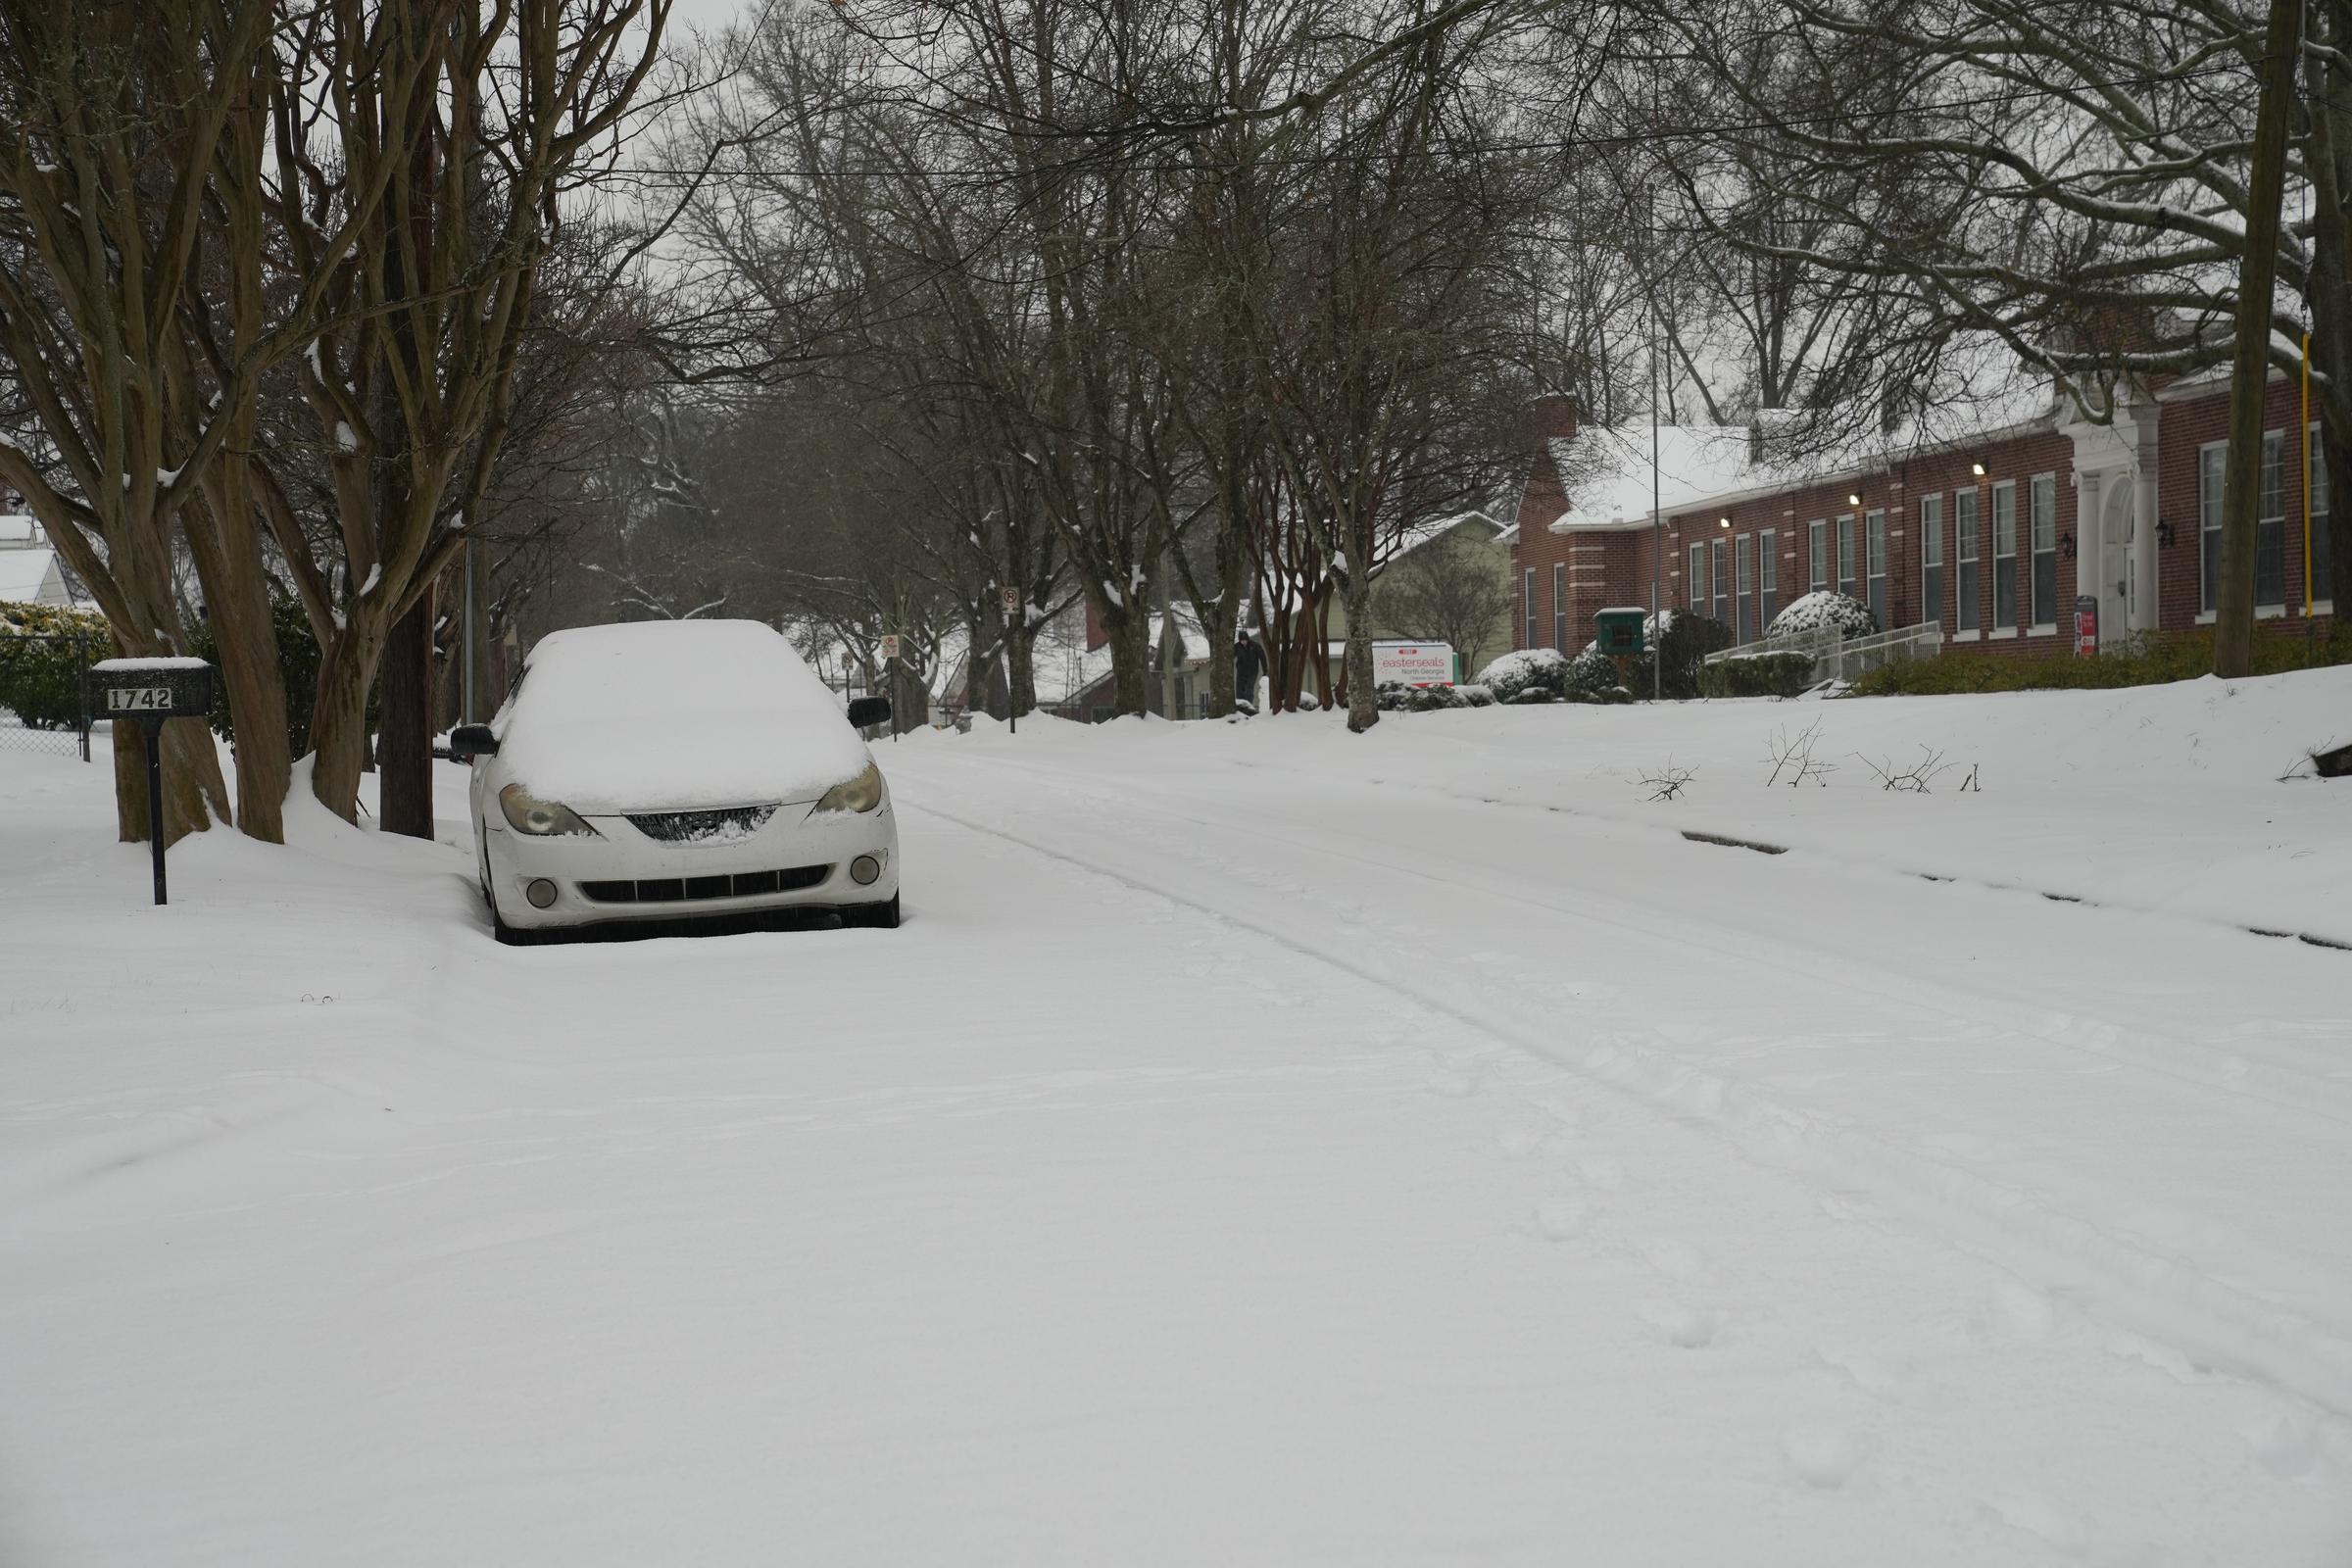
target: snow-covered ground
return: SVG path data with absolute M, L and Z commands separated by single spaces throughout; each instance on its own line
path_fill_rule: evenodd
M 2340 1565 L 2352 1559 L 2352 953 L 2243 927 L 2352 942 L 2352 781 L 2279 780 L 2304 747 L 2352 737 L 2352 671 L 2124 693 L 1396 714 L 1360 739 L 1323 715 L 1203 726 L 1034 724 L 878 748 L 901 814 L 908 924 L 509 951 L 492 945 L 470 885 L 459 770 L 442 776 L 446 845 L 383 841 L 297 808 L 286 851 L 212 833 L 172 852 L 172 906 L 147 908 L 143 850 L 111 844 L 105 762 L 0 755 L 0 1564 L 2120 1564 Z M 1827 786 L 1766 787 L 1768 738 L 1817 721 Z M 1864 760 L 1953 761 L 1926 796 L 1882 792 Z M 1668 758 L 1693 775 L 1676 802 L 1646 799 Z

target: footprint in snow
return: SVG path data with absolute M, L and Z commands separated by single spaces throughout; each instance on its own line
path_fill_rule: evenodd
M 2047 1340 L 2055 1325 L 2055 1306 L 2044 1293 L 2016 1281 L 1999 1281 L 1986 1293 L 1986 1324 L 1996 1336 L 2019 1344 L 2036 1344 Z
M 1536 1206 L 1535 1215 L 1539 1233 L 1549 1241 L 1565 1241 L 1581 1235 L 1589 1225 L 1592 1212 L 1591 1204 L 1580 1199 L 1562 1195 L 1544 1198 Z
M 2037 1538 L 2059 1551 L 2071 1555 L 2081 1555 L 2086 1544 L 2085 1529 L 2078 1519 L 2035 1491 L 2020 1490 L 1983 1498 L 1983 1505 L 2003 1524 Z
M 1653 1237 L 1638 1243 L 1639 1250 L 1651 1267 L 1667 1277 L 1683 1283 L 1693 1283 L 1707 1276 L 1709 1268 L 1704 1254 L 1688 1243 L 1669 1237 Z
M 2281 1411 L 2240 1429 L 2261 1467 L 2281 1479 L 2291 1479 L 2309 1472 L 2318 1456 L 2321 1435 L 2310 1420 L 2292 1411 Z
M 1644 1314 L 1646 1321 L 1673 1347 L 1687 1349 L 1703 1348 L 1712 1345 L 1723 1326 L 1723 1314 L 1716 1308 L 1676 1305 L 1651 1310 Z
M 1780 1446 L 1784 1456 L 1802 1482 L 1817 1489 L 1830 1490 L 1840 1488 L 1851 1478 L 1865 1456 L 1864 1445 L 1854 1433 L 1840 1426 L 1801 1425 L 1788 1427 L 1781 1434 Z
M 1913 1378 L 1908 1368 L 1902 1363 L 1856 1353 L 1823 1348 L 1815 1352 L 1825 1365 L 1844 1373 L 1860 1390 L 1876 1398 L 1891 1401 L 1902 1399 L 1913 1388 Z
M 1513 1126 L 1501 1129 L 1497 1136 L 1498 1146 L 1506 1156 L 1513 1159 L 1525 1158 L 1543 1146 L 1544 1134 L 1525 1127 Z

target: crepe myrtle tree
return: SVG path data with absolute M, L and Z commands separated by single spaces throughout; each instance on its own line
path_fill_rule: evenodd
M 403 692 L 385 695 L 406 719 L 385 744 L 401 760 L 395 791 L 400 829 L 430 832 L 429 770 L 422 766 L 427 704 L 405 688 L 426 677 L 430 594 L 478 514 L 512 423 L 522 346 L 537 310 L 540 278 L 567 205 L 600 176 L 620 138 L 649 108 L 671 0 L 514 0 L 486 9 L 474 0 L 385 0 L 374 8 L 325 8 L 313 21 L 324 59 L 309 99 L 286 109 L 275 139 L 280 171 L 272 213 L 288 276 L 324 280 L 330 317 L 298 363 L 299 387 L 332 472 L 333 529 L 322 549 L 282 490 L 264 489 L 273 535 L 322 649 L 313 731 L 315 795 L 332 811 L 351 819 L 367 756 L 366 701 L 398 627 L 404 631 Z M 327 243 L 319 216 L 339 211 L 350 190 L 385 190 L 358 244 L 339 249 Z
M 265 280 L 268 158 L 291 100 L 328 67 L 316 35 L 271 0 L 159 0 L 153 5 L 15 5 L 0 12 L 0 345 L 25 402 L 27 442 L 0 441 L 0 480 L 24 495 L 70 566 L 104 611 L 121 652 L 146 657 L 186 652 L 175 575 L 183 545 L 200 581 L 226 692 L 241 734 L 235 818 L 246 833 L 275 841 L 291 763 L 285 748 L 285 703 L 250 478 L 259 399 L 266 374 L 308 341 L 325 304 L 317 274 Z M 165 833 L 173 839 L 230 811 L 216 755 L 200 724 L 167 725 Z M 315 253 L 328 264 L 348 256 L 381 187 L 355 177 L 336 210 L 317 216 Z M 145 837 L 147 814 L 140 747 L 117 747 L 119 827 L 124 839 Z M 346 69 L 372 70 L 365 43 Z

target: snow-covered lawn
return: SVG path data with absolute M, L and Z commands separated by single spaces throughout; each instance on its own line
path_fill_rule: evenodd
M 297 809 L 287 851 L 210 834 L 172 852 L 172 906 L 147 908 L 143 849 L 112 845 L 106 762 L 0 755 L 0 1564 L 852 1564 L 2340 1565 L 2352 1559 L 2352 953 L 2244 927 L 2352 943 L 2352 781 L 2278 780 L 2304 747 L 2352 738 L 2352 671 L 2121 693 L 1396 714 L 1359 739 L 1327 715 L 1199 726 L 1036 724 L 879 747 L 901 816 L 908 925 L 514 950 L 493 946 L 471 888 L 460 770 L 441 777 L 446 845 L 385 841 Z M 1827 787 L 1766 788 L 1768 737 L 1818 721 Z M 1884 793 L 1863 760 L 1909 761 L 1926 746 L 1954 763 L 1925 796 Z M 1694 776 L 1671 804 L 1635 782 L 1669 760 Z

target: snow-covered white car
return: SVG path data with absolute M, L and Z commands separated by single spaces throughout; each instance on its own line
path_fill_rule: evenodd
M 509 699 L 490 724 L 462 726 L 450 735 L 451 757 L 472 763 L 470 798 L 481 884 L 500 937 L 619 920 L 671 919 L 793 907 L 833 909 L 847 925 L 896 928 L 900 913 L 897 831 L 887 786 L 858 727 L 888 719 L 887 699 L 856 699 L 845 709 L 781 634 L 754 620 L 689 620 L 615 624 L 553 632 L 535 645 Z

